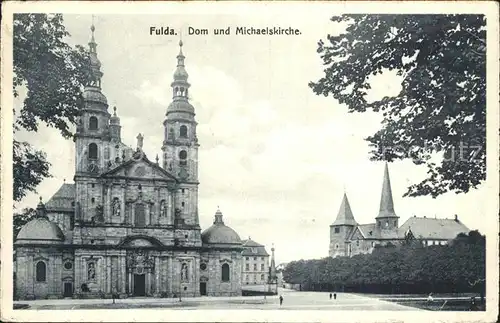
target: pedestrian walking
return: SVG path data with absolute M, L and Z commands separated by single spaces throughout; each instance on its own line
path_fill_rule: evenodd
M 335 294 L 334 292 L 334 300 L 336 300 L 337 296 L 336 292 Z
M 332 298 L 332 293 L 330 293 L 329 295 L 330 301 Z
M 283 297 L 281 294 L 279 298 L 280 303 L 280 307 L 282 305 L 283 301 Z

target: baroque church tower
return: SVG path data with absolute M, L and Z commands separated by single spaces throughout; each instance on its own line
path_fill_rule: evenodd
M 164 128 L 164 139 L 162 148 L 163 154 L 163 167 L 165 170 L 178 178 L 180 183 L 175 207 L 176 213 L 176 219 L 188 225 L 199 225 L 198 212 L 198 150 L 199 146 L 196 131 L 195 111 L 193 106 L 189 101 L 189 91 L 188 74 L 185 68 L 185 57 L 182 51 L 182 39 L 179 43 L 180 49 L 177 58 L 177 66 L 171 86 L 172 90 L 172 100 L 167 109 L 165 122 L 163 122 Z

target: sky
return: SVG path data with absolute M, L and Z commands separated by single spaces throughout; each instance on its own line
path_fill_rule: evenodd
M 379 208 L 384 163 L 369 160 L 369 148 L 365 138 L 380 129 L 381 116 L 373 112 L 350 113 L 333 98 L 315 95 L 307 84 L 322 77 L 323 67 L 317 50 L 317 42 L 328 34 L 337 34 L 344 28 L 328 20 L 335 13 L 324 10 L 313 15 L 233 15 L 98 15 L 95 20 L 97 49 L 103 72 L 102 89 L 111 107 L 116 105 L 122 128 L 122 141 L 135 148 L 137 133 L 144 135 L 144 150 L 151 160 L 160 155 L 163 138 L 163 121 L 171 96 L 170 84 L 175 69 L 179 37 L 182 30 L 186 68 L 189 75 L 191 101 L 196 110 L 197 132 L 200 143 L 199 158 L 199 211 L 202 230 L 211 226 L 218 205 L 224 215 L 224 221 L 244 239 L 250 237 L 270 249 L 274 243 L 277 263 L 328 256 L 329 226 L 335 219 L 345 191 L 357 223 L 373 223 Z M 481 220 L 486 212 L 486 190 L 483 186 L 466 194 L 447 193 L 435 199 L 430 197 L 402 198 L 408 185 L 419 182 L 426 177 L 426 166 L 415 166 L 411 161 L 397 161 L 389 165 L 395 209 L 401 224 L 414 215 L 451 219 L 456 214 L 467 227 L 485 232 L 489 223 Z M 73 182 L 74 168 L 74 145 L 72 140 L 64 140 L 55 129 L 41 127 L 38 133 L 17 133 L 17 139 L 26 140 L 47 153 L 53 177 L 46 179 L 16 207 L 35 207 L 40 195 L 46 202 L 64 182 Z M 299 28 L 302 34 L 294 36 L 188 35 L 189 26 L 196 28 L 256 27 L 277 26 Z M 372 78 L 368 100 L 399 94 L 402 80 L 393 73 L 387 72 Z M 86 45 L 90 38 L 91 15 L 65 15 L 64 23 L 71 35 L 69 43 Z M 150 26 L 175 28 L 177 36 L 149 35 Z

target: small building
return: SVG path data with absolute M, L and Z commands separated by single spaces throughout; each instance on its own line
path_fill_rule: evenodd
M 242 285 L 264 285 L 268 283 L 269 277 L 269 255 L 265 248 L 265 246 L 256 242 L 249 237 L 248 239 L 242 241 L 243 250 L 242 253 L 243 260 L 242 269 Z

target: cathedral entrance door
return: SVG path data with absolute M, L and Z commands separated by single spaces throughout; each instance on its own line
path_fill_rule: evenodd
M 200 282 L 200 293 L 202 296 L 206 296 L 207 294 L 206 282 Z
M 134 283 L 133 287 L 134 287 L 133 295 L 136 296 L 145 296 L 145 274 L 137 275 L 139 274 L 134 274 Z
M 72 297 L 73 295 L 73 286 L 71 282 L 65 282 L 64 285 L 64 291 L 63 296 L 66 297 Z

